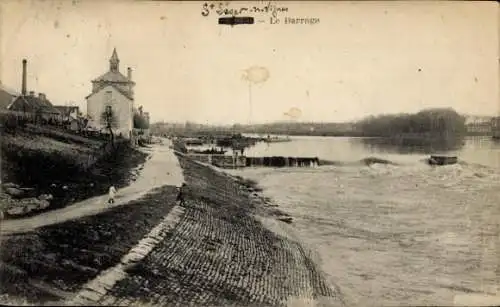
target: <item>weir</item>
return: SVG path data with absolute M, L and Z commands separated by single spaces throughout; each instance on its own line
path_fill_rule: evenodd
M 260 167 L 315 167 L 320 165 L 320 160 L 316 157 L 287 157 L 281 156 L 259 157 L 234 156 L 219 154 L 187 154 L 187 156 L 195 160 L 224 168 Z
M 319 166 L 319 159 L 316 157 L 291 157 L 275 156 L 270 157 L 246 157 L 246 166 L 249 167 L 255 166 L 276 167 L 314 167 Z

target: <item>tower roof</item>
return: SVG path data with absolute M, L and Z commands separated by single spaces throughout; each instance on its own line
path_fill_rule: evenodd
M 119 70 L 119 60 L 116 48 L 114 48 L 111 56 L 109 60 L 110 64 L 110 70 L 91 81 L 93 84 L 93 93 L 94 93 L 109 85 L 114 87 L 125 95 L 131 99 L 133 99 L 133 94 L 132 87 L 136 84 L 129 77 L 122 74 Z M 125 86 L 129 88 L 128 90 L 124 90 Z
M 117 53 L 116 48 L 114 48 L 113 51 L 112 55 L 110 59 L 110 61 L 119 61 L 119 59 Z
M 110 63 L 110 71 L 119 71 L 119 61 L 120 61 L 117 54 L 116 48 L 114 48 L 113 51 L 112 55 L 109 61 Z

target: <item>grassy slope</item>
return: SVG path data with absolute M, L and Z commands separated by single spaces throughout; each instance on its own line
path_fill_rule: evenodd
M 26 297 L 33 302 L 38 302 L 55 298 L 45 291 L 32 287 L 28 279 L 42 280 L 54 289 L 62 291 L 75 291 L 86 282 L 96 276 L 99 272 L 117 264 L 123 256 L 167 214 L 175 203 L 176 189 L 170 185 L 155 190 L 141 199 L 132 202 L 127 205 L 114 208 L 101 214 L 41 228 L 29 233 L 2 238 L 0 253 L 0 295 L 6 293 L 12 296 Z
M 41 135 L 34 136 L 28 133 L 19 132 L 14 135 L 2 134 L 1 167 L 1 176 L 2 182 L 13 182 L 24 186 L 37 188 L 38 194 L 49 193 L 55 197 L 47 211 L 62 207 L 79 200 L 105 193 L 111 184 L 119 188 L 128 185 L 130 181 L 130 170 L 140 164 L 144 163 L 147 155 L 131 148 L 126 144 L 120 144 L 116 152 L 101 159 L 89 170 L 84 170 L 80 165 L 88 159 L 90 154 L 99 154 L 99 143 L 90 140 L 88 144 L 83 144 L 69 140 L 64 141 Z

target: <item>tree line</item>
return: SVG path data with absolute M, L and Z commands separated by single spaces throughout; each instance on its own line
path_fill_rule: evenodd
M 240 125 L 214 126 L 191 123 L 179 124 L 156 123 L 151 126 L 153 133 L 162 134 L 166 133 L 179 134 L 220 133 L 225 134 L 248 133 L 298 135 L 322 136 L 385 137 L 414 137 L 438 136 L 449 137 L 462 135 L 466 133 L 465 117 L 450 108 L 437 108 L 424 110 L 413 114 L 394 114 L 371 116 L 355 122 L 340 123 L 288 122 L 248 125 Z
M 436 108 L 434 109 L 428 109 L 412 114 L 400 114 L 371 116 L 360 121 L 355 124 L 355 130 L 359 131 L 363 136 L 380 137 L 407 136 L 438 136 L 447 137 L 464 135 L 467 130 L 465 122 L 466 118 L 450 108 Z

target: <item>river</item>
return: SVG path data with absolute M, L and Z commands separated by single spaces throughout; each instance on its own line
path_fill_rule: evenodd
M 430 148 L 388 145 L 371 139 L 320 137 L 293 137 L 291 142 L 266 144 L 262 143 L 246 150 L 246 156 L 310 156 L 337 162 L 339 164 L 309 168 L 251 168 L 229 172 L 259 181 L 265 195 L 270 197 L 294 218 L 293 228 L 305 245 L 319 256 L 319 264 L 330 282 L 340 287 L 348 306 L 453 305 L 455 299 L 461 295 L 486 294 L 493 295 L 500 290 L 500 145 L 487 138 L 467 138 L 462 147 L 449 151 L 459 157 L 459 164 L 432 168 L 422 161 L 433 152 Z M 366 165 L 358 161 L 370 157 L 380 158 L 395 163 Z

